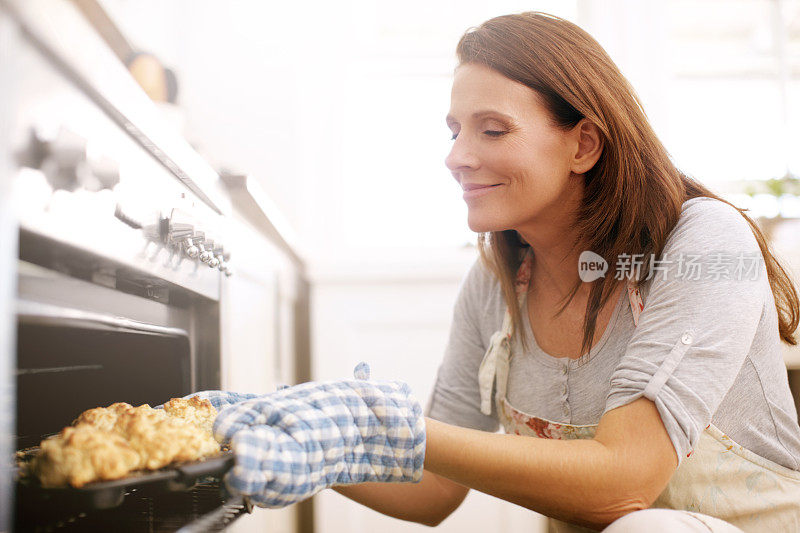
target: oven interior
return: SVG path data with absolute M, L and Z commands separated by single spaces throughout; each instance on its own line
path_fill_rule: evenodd
M 17 333 L 18 350 L 17 381 L 17 450 L 38 445 L 42 438 L 72 423 L 75 417 L 84 410 L 117 402 L 157 405 L 177 396 L 189 394 L 189 342 L 187 337 L 119 331 L 111 329 L 51 324 L 42 324 L 19 322 Z

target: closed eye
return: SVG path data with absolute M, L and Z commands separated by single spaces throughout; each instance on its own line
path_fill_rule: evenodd
M 488 130 L 487 130 L 483 132 L 483 133 L 492 137 L 499 137 L 507 133 L 506 131 Z M 454 133 L 451 138 L 451 140 L 455 140 L 457 138 L 458 134 L 459 133 Z

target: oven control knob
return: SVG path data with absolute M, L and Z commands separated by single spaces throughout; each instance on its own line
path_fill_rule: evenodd
M 203 243 L 203 250 L 200 257 L 201 261 L 207 264 L 211 268 L 216 268 L 219 263 L 215 256 L 215 251 L 214 251 L 216 247 L 212 239 L 206 239 Z
M 213 254 L 217 261 L 217 267 L 222 272 L 226 259 L 224 249 L 222 245 L 218 244 L 213 247 Z
M 199 247 L 195 245 L 195 244 L 192 238 L 187 238 L 183 243 L 184 253 L 190 258 L 194 259 L 199 255 L 200 251 Z
M 230 262 L 231 253 L 220 249 L 217 256 L 220 262 L 219 266 L 219 270 L 225 274 L 228 278 L 232 275 L 232 271 L 228 263 Z
M 206 250 L 204 244 L 200 243 L 202 244 L 198 244 L 199 253 L 199 257 L 200 261 L 204 263 L 208 263 L 213 257 L 212 252 Z

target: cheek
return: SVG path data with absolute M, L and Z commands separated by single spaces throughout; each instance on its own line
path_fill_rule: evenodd
M 513 187 L 525 189 L 533 188 L 539 191 L 555 189 L 560 189 L 569 177 L 569 162 L 565 154 L 566 150 L 560 139 L 548 136 L 541 136 L 532 138 L 511 140 L 497 155 L 494 159 L 497 171 L 509 179 Z

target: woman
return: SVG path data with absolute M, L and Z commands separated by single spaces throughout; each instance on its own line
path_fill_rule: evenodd
M 597 42 L 571 22 L 536 12 L 493 18 L 461 37 L 447 123 L 455 141 L 445 163 L 464 190 L 470 228 L 479 233 L 480 258 L 463 281 L 455 308 L 449 344 L 426 410 L 427 446 L 422 483 L 405 485 L 370 483 L 334 489 L 387 515 L 435 526 L 447 517 L 473 488 L 550 516 L 555 531 L 787 531 L 800 529 L 800 430 L 779 343 L 794 344 L 799 312 L 796 288 L 770 251 L 759 229 L 744 213 L 677 170 L 651 128 L 632 88 Z M 509 435 L 494 434 L 501 424 Z

